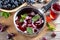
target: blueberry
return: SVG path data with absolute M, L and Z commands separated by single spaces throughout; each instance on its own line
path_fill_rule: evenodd
M 20 5 L 23 3 L 19 2 L 17 3 Z
M 10 0 L 7 0 L 9 2 Z M 12 1 L 12 0 L 11 1 Z
M 0 1 L 1 4 L 3 2 L 1 1 Z
M 32 2 L 30 1 L 32 0 L 27 0 L 28 3 Z
M 4 5 L 4 8 L 7 8 L 7 5 Z
M 4 4 L 8 4 L 8 1 L 4 1 Z
M 12 8 L 15 8 L 17 6 L 13 5 L 12 4 Z
M 2 0 L 0 1 L 4 1 L 6 0 Z
M 18 6 L 18 2 L 16 1 L 13 3 L 17 6 Z
M 0 1 L 0 5 L 2 2 L 3 1 Z
M 23 0 L 0 0 L 0 8 L 5 9 L 6 9 L 10 10 L 15 8 L 20 5 L 25 1 Z
M 2 6 L 2 4 L 0 4 L 0 9 Z
M 9 7 L 11 7 L 11 4 L 6 5 Z
M 36 1 L 35 0 L 31 0 L 31 3 L 35 3 Z
M 3 5 L 4 4 L 3 0 L 1 4 Z
M 19 0 L 19 2 L 24 3 L 26 1 L 22 0 Z
M 11 3 L 14 3 L 15 0 L 11 0 Z

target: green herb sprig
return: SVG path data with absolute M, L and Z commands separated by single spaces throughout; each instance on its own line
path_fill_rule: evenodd
M 33 34 L 33 29 L 31 27 L 27 27 L 27 33 L 29 34 Z
M 23 22 L 27 15 L 26 13 L 22 15 L 21 16 L 20 22 Z
M 38 15 L 35 15 L 32 19 L 33 22 L 37 21 L 40 17 L 40 15 L 36 14 Z
M 11 15 L 10 14 L 9 12 L 5 12 L 1 11 L 0 14 L 0 16 L 2 16 L 6 18 L 7 18 Z
M 55 29 L 56 28 L 48 23 L 46 23 L 47 26 L 50 31 L 54 31 Z

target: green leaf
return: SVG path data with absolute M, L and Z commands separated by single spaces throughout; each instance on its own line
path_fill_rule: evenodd
M 27 33 L 32 34 L 33 34 L 33 31 L 31 27 L 27 27 Z
M 2 14 L 4 13 L 0 12 L 0 16 L 4 15 Z
M 46 22 L 47 27 L 49 27 L 51 26 L 47 23 Z
M 25 14 L 21 15 L 21 17 L 20 22 L 24 22 L 25 17 L 26 19 L 27 14 Z
M 24 22 L 24 19 L 22 18 L 21 17 L 20 22 Z
M 47 26 L 50 31 L 54 31 L 55 29 L 56 28 L 48 23 L 46 23 Z
M 7 12 L 3 12 L 3 17 L 8 18 L 10 15 L 11 14 Z
M 54 31 L 56 29 L 53 27 L 49 27 L 49 30 Z
M 0 12 L 0 16 L 2 16 L 6 18 L 8 18 L 10 15 L 10 13 L 6 12 Z
M 33 20 L 34 22 L 38 20 L 40 17 L 40 15 L 36 14 L 38 15 L 36 15 L 32 18 L 32 22 Z
M 26 18 L 27 14 L 24 14 L 20 16 L 23 18 Z

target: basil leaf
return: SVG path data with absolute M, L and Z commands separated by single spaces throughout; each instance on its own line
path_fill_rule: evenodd
M 33 31 L 31 27 L 27 27 L 27 33 L 32 34 L 33 34 Z
M 36 14 L 38 15 L 36 15 L 32 18 L 32 22 L 33 20 L 34 22 L 38 20 L 40 17 L 40 15 Z

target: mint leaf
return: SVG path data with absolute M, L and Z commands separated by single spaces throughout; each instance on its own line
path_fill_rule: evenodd
M 21 17 L 20 22 L 24 22 L 25 17 L 26 19 L 27 14 L 25 14 L 21 15 Z
M 2 14 L 4 13 L 0 12 L 0 16 L 4 15 Z
M 34 22 L 38 20 L 40 17 L 40 15 L 36 14 L 38 15 L 36 15 L 32 18 L 32 22 L 33 20 Z
M 48 23 L 46 23 L 47 26 L 50 31 L 54 31 L 55 29 L 56 28 Z
M 46 22 L 47 27 L 49 27 L 51 26 L 47 23 Z
M 32 34 L 33 34 L 33 29 L 31 27 L 27 27 L 27 33 Z
M 54 31 L 56 29 L 53 27 L 49 27 L 49 30 Z
M 20 16 L 23 18 L 26 18 L 27 14 L 24 14 Z
M 7 12 L 3 12 L 3 17 L 8 18 L 10 15 L 11 14 Z
M 24 22 L 24 19 L 22 18 L 21 17 L 20 22 Z
M 10 13 L 6 12 L 0 12 L 0 16 L 2 16 L 6 18 L 8 18 L 10 15 Z

